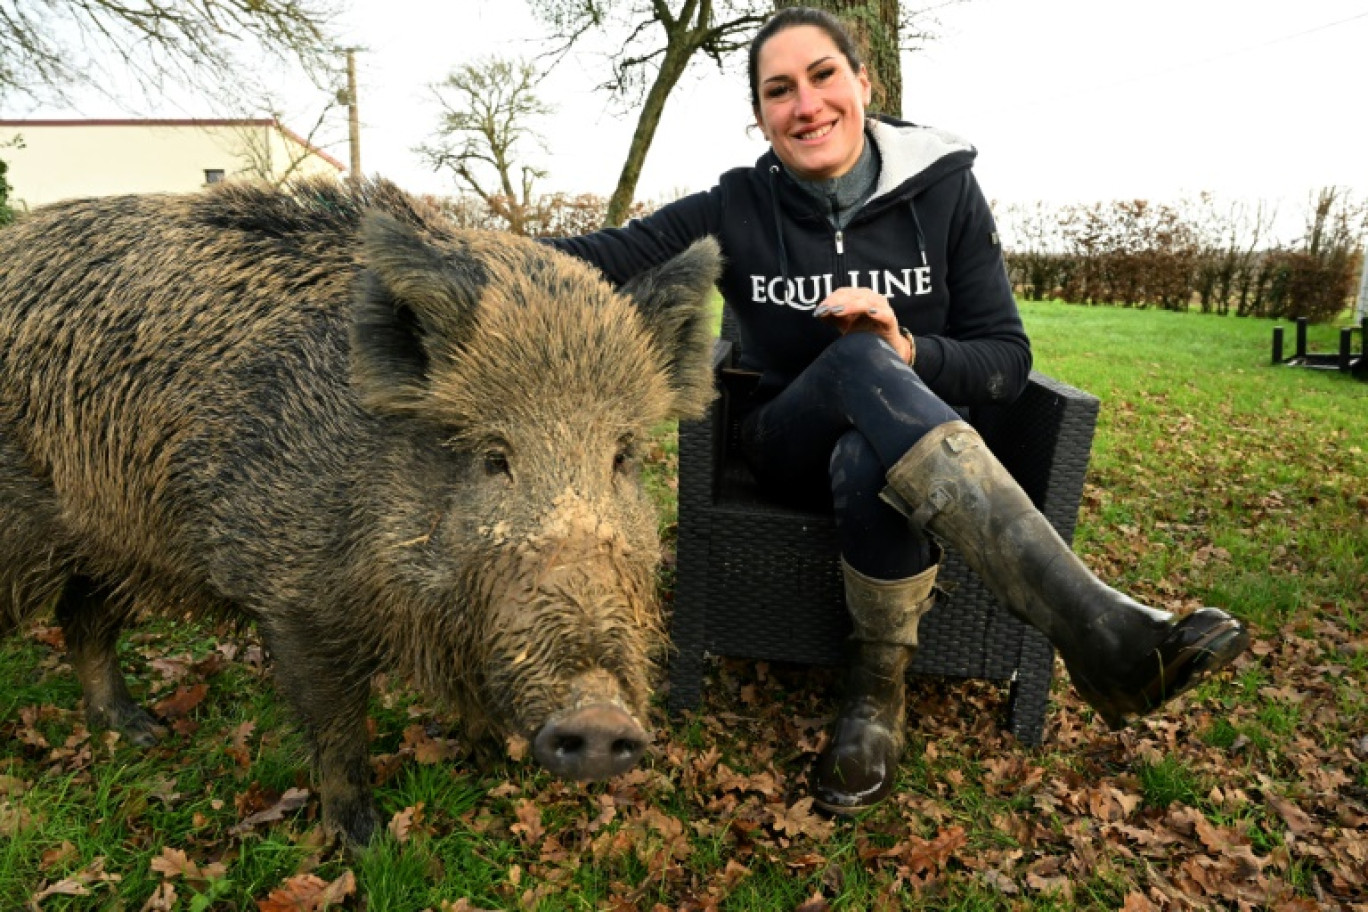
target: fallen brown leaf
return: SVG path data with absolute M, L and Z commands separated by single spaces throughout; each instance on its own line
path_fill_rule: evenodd
M 299 809 L 307 803 L 310 793 L 308 789 L 293 788 L 286 791 L 274 805 L 266 809 L 250 815 L 228 830 L 230 835 L 240 835 L 251 830 L 260 824 L 282 820 L 288 814 Z
M 803 903 L 796 907 L 795 912 L 829 912 L 831 907 L 827 900 L 818 892 Z
M 540 805 L 530 799 L 522 799 L 515 807 L 514 812 L 518 822 L 510 826 L 510 831 L 520 836 L 524 843 L 528 845 L 539 845 L 545 835 L 545 830 L 541 821 L 541 810 Z
M 490 910 L 475 906 L 467 898 L 461 898 L 453 902 L 446 900 L 441 901 L 438 912 L 496 912 L 496 910 Z
M 1158 912 L 1157 907 L 1141 893 L 1137 892 L 1132 892 L 1127 895 L 1121 908 L 1121 912 Z
M 79 853 L 75 846 L 70 841 L 63 841 L 59 847 L 43 852 L 40 857 L 40 867 L 45 870 L 61 865 L 77 857 Z
M 191 860 L 184 851 L 170 847 L 165 847 L 160 855 L 152 860 L 150 864 L 151 870 L 161 874 L 166 879 L 180 877 L 192 882 L 205 881 L 224 876 L 227 870 L 223 863 L 211 863 L 201 867 Z
M 176 912 L 177 894 L 173 884 L 167 881 L 162 881 L 141 908 L 139 912 Z
M 184 717 L 203 701 L 207 695 L 209 684 L 201 682 L 194 685 L 179 687 L 174 694 L 152 705 L 152 709 L 155 714 L 164 719 L 174 719 Z
M 420 827 L 422 820 L 424 803 L 420 801 L 417 805 L 409 807 L 395 813 L 389 822 L 387 829 L 394 838 L 401 844 L 406 843 L 410 838 L 416 827 Z
M 816 840 L 823 841 L 830 838 L 835 828 L 834 822 L 812 812 L 813 796 L 808 796 L 786 808 L 782 803 L 768 806 L 774 818 L 771 825 L 777 833 L 785 833 L 791 836 L 806 835 Z
M 356 891 L 354 872 L 347 870 L 338 878 L 330 883 L 312 874 L 295 875 L 271 891 L 266 899 L 257 901 L 258 912 L 320 912 L 331 906 L 339 904 Z
M 1302 837 L 1317 833 L 1321 829 L 1309 815 L 1294 803 L 1276 794 L 1267 793 L 1264 798 L 1270 808 L 1274 810 L 1283 820 L 1294 835 Z

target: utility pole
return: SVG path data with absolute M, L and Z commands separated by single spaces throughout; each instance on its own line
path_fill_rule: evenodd
M 362 179 L 360 148 L 360 135 L 357 80 L 354 47 L 346 50 L 348 85 L 347 94 L 349 129 L 350 172 L 349 179 L 356 186 Z

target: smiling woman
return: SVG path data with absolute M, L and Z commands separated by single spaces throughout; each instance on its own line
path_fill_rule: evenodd
M 1138 604 L 1093 577 L 954 409 L 1011 401 L 1019 395 L 1031 370 L 1031 351 L 1006 276 L 992 213 L 971 171 L 977 150 L 949 132 L 866 115 L 871 80 L 842 24 L 826 12 L 802 7 L 780 10 L 758 32 L 748 55 L 753 116 L 772 147 L 753 167 L 729 170 L 712 190 L 680 199 L 625 227 L 553 243 L 595 264 L 620 285 L 707 234 L 719 238 L 725 263 L 719 286 L 742 336 L 740 366 L 749 388 L 730 398 L 740 424 L 741 449 L 763 493 L 780 502 L 834 509 L 854 636 L 842 708 L 813 778 L 815 804 L 835 814 L 857 813 L 882 800 L 892 790 L 904 741 L 906 668 L 916 647 L 919 619 L 931 607 L 940 551 L 932 536 L 949 541 L 1012 611 L 1045 633 L 1062 653 L 1078 691 L 1114 727 L 1153 709 L 1238 655 L 1248 640 L 1243 626 L 1222 611 L 1205 608 L 1181 620 Z
M 752 101 L 759 127 L 780 158 L 803 179 L 814 180 L 836 178 L 852 170 L 864 147 L 864 108 L 870 103 L 871 82 L 853 47 L 840 48 L 829 34 L 814 26 L 796 26 L 780 32 L 765 42 L 756 41 L 751 69 Z M 764 73 L 758 95 L 754 84 L 759 73 Z

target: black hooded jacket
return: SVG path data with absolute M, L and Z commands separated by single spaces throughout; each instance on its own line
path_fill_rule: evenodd
M 753 167 L 728 170 L 713 189 L 685 197 L 623 227 L 551 242 L 561 249 L 596 265 L 615 285 L 665 261 L 705 235 L 717 236 L 725 259 L 719 290 L 735 315 L 741 335 L 742 366 L 762 373 L 761 393 L 775 393 L 800 373 L 837 335 L 837 330 L 812 317 L 812 310 L 838 286 L 868 286 L 887 296 L 901 324 L 916 336 L 915 370 L 940 398 L 956 407 L 1010 401 L 1023 389 L 1032 364 L 1031 350 L 1010 288 L 991 211 L 970 169 L 977 151 L 956 136 L 934 129 L 879 118 L 870 122 L 869 131 L 882 163 L 875 192 L 842 232 L 834 229 L 811 194 L 801 191 L 770 150 Z

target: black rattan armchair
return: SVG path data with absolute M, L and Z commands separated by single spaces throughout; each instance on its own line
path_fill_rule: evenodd
M 796 511 L 759 499 L 752 477 L 735 451 L 736 429 L 729 417 L 727 390 L 719 383 L 720 395 L 704 420 L 680 423 L 677 579 L 673 614 L 669 704 L 676 711 L 698 703 L 705 654 L 805 664 L 842 663 L 849 631 L 833 517 Z M 1010 684 L 1006 727 L 1027 744 L 1041 743 L 1053 667 L 1053 649 L 1043 635 L 1008 614 L 956 553 L 949 549 L 937 584 L 944 591 L 920 626 L 920 648 L 910 670 L 923 674 L 1002 681 Z M 1067 542 L 1072 540 L 1099 406 L 1097 397 L 1034 372 L 1026 392 L 1011 406 L 978 409 L 969 417 L 996 454 Z M 724 338 L 717 346 L 716 369 L 733 364 L 734 342 Z M 728 320 L 723 337 L 733 335 Z

